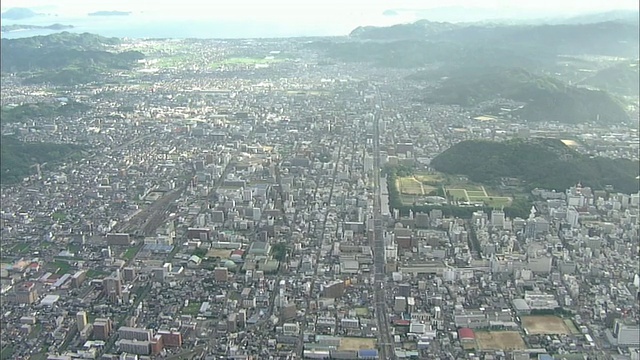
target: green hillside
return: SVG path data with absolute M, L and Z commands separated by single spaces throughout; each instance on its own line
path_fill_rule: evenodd
M 46 163 L 58 161 L 62 158 L 80 150 L 80 146 L 65 144 L 39 143 L 23 142 L 8 136 L 2 136 L 0 143 L 0 183 L 5 184 L 10 184 L 19 182 L 25 177 L 35 173 L 37 171 L 31 167 L 37 163 Z
M 638 22 L 631 23 L 623 21 L 605 21 L 594 23 L 518 25 L 470 23 L 453 24 L 444 22 L 433 22 L 421 20 L 411 24 L 404 24 L 385 27 L 358 27 L 350 34 L 351 38 L 361 40 L 427 40 L 435 42 L 454 42 L 461 45 L 492 49 L 500 45 L 518 52 L 525 48 L 535 49 L 541 52 L 548 52 L 558 55 L 565 55 L 569 54 L 580 55 L 586 54 L 625 57 L 637 57 L 638 51 Z
M 639 162 L 625 159 L 592 158 L 578 153 L 564 145 L 561 141 L 554 139 L 539 139 L 523 140 L 517 139 L 504 142 L 478 141 L 463 141 L 451 147 L 433 159 L 430 165 L 435 169 L 444 173 L 465 175 L 474 182 L 498 182 L 505 177 L 516 177 L 524 181 L 532 188 L 537 187 L 562 191 L 578 182 L 597 189 L 603 188 L 607 185 L 613 185 L 617 191 L 632 193 L 638 191 L 638 175 L 640 167 Z
M 505 98 L 526 103 L 524 107 L 513 114 L 527 121 L 553 121 L 567 123 L 579 123 L 599 120 L 606 123 L 619 123 L 628 122 L 629 118 L 622 104 L 605 92 L 570 86 L 553 78 L 535 75 L 522 69 L 481 69 L 473 68 L 459 71 L 444 81 L 440 87 L 426 96 L 425 101 L 433 103 L 456 104 L 464 106 L 472 106 L 481 102 L 501 98 Z
M 19 73 L 32 82 L 48 82 L 57 85 L 68 85 L 96 81 L 100 74 L 115 70 L 124 70 L 132 68 L 136 63 L 136 61 L 145 58 L 142 53 L 135 51 L 116 52 L 114 46 L 120 44 L 120 40 L 86 33 L 78 34 L 63 32 L 44 36 L 38 36 L 14 39 L 2 39 L 1 65 L 0 70 L 4 72 Z
M 77 102 L 70 102 L 65 104 L 45 103 L 30 103 L 24 104 L 14 107 L 3 107 L 0 114 L 0 123 L 6 124 L 9 123 L 35 121 L 42 119 L 52 119 L 58 117 L 66 117 L 79 115 L 91 109 L 91 106 Z
M 581 84 L 591 86 L 621 95 L 634 96 L 638 96 L 640 93 L 640 79 L 639 64 L 637 60 L 633 62 L 624 62 L 611 67 L 609 67 L 599 71 L 592 76 L 584 80 Z

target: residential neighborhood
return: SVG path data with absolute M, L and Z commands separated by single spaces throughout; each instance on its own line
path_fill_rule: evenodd
M 25 103 L 84 103 L 88 108 L 72 116 L 2 124 L 2 132 L 28 142 L 78 144 L 84 149 L 58 164 L 38 164 L 20 184 L 1 187 L 1 359 L 486 359 L 639 359 L 640 241 L 640 194 L 587 186 L 578 179 L 563 191 L 541 188 L 526 191 L 517 179 L 507 179 L 498 187 L 473 183 L 462 176 L 441 175 L 429 165 L 435 157 L 461 141 L 555 138 L 584 155 L 638 160 L 639 136 L 637 128 L 513 121 L 508 112 L 520 104 L 501 99 L 472 108 L 418 102 L 414 95 L 422 85 L 406 79 L 409 70 L 366 67 L 353 63 L 320 64 L 313 52 L 305 52 L 285 41 L 238 40 L 212 43 L 200 55 L 214 57 L 226 48 L 245 49 L 263 57 L 286 53 L 293 60 L 255 64 L 233 63 L 218 69 L 159 65 L 151 60 L 134 74 L 115 74 L 111 84 L 60 89 L 41 85 L 26 85 L 3 74 L 1 106 L 15 107 Z M 513 216 L 506 208 L 519 198 L 528 200 L 527 215 Z M 392 167 L 411 167 L 412 175 L 388 175 Z M 395 188 L 408 212 L 400 209 L 391 202 Z M 504 107 L 503 116 L 486 115 L 487 107 Z M 467 209 L 469 218 L 445 211 L 449 207 Z

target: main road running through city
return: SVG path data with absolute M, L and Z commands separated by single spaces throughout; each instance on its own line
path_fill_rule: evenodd
M 374 225 L 373 237 L 374 251 L 374 275 L 375 309 L 378 331 L 378 346 L 380 359 L 396 359 L 393 343 L 389 326 L 386 297 L 385 263 L 384 252 L 385 247 L 383 234 L 384 230 L 381 211 L 381 193 L 380 178 L 381 174 L 380 167 L 380 130 L 379 123 L 381 115 L 382 103 L 379 90 L 376 87 L 376 107 L 374 115 L 373 133 L 373 149 L 374 167 L 373 171 L 374 187 L 373 221 Z

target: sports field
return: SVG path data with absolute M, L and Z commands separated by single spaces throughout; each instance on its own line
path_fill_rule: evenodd
M 231 250 L 227 249 L 209 249 L 206 256 L 209 258 L 212 258 L 217 257 L 221 259 L 229 259 L 231 254 Z
M 547 315 L 549 316 L 526 316 L 522 317 L 522 326 L 527 330 L 529 334 L 534 335 L 544 334 L 547 335 L 556 334 L 560 335 L 563 334 L 567 335 L 572 334 L 570 330 L 563 320 L 563 319 L 557 316 Z
M 348 351 L 355 351 L 363 349 L 374 349 L 376 346 L 376 340 L 371 338 L 344 337 L 342 337 L 340 343 L 339 350 Z
M 518 350 L 527 349 L 524 341 L 518 332 L 512 331 L 503 331 L 487 332 L 481 331 L 483 332 L 476 332 L 476 341 L 480 350 Z

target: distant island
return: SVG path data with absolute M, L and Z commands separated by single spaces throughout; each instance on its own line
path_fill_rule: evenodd
M 1 14 L 0 17 L 1 19 L 16 20 L 20 20 L 30 18 L 41 15 L 40 13 L 37 13 L 30 9 L 26 8 L 10 8 Z
M 88 13 L 88 16 L 127 16 L 131 14 L 131 12 L 123 11 L 98 11 L 94 12 Z
M 26 30 L 62 30 L 71 29 L 75 27 L 72 25 L 66 25 L 57 23 L 52 25 L 44 26 L 35 25 L 19 24 L 7 25 L 1 26 L 0 31 L 5 32 L 10 32 Z

